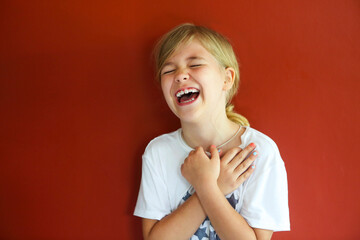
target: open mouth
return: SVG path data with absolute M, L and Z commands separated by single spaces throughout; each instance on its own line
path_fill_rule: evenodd
M 177 98 L 177 100 L 180 105 L 184 105 L 189 104 L 193 102 L 198 98 L 199 94 L 200 91 L 198 89 L 194 88 L 187 88 L 185 89 L 181 89 L 177 91 L 175 95 Z

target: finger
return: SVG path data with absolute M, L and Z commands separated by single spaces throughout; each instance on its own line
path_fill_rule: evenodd
M 223 157 L 222 157 L 221 161 L 226 164 L 228 164 L 238 153 L 242 151 L 242 149 L 238 147 L 234 147 L 236 148 L 233 148 L 227 151 Z
M 240 175 L 236 181 L 239 186 L 249 178 L 254 171 L 255 170 L 255 166 L 253 163 L 244 173 Z
M 211 159 L 219 159 L 219 152 L 215 145 L 211 145 L 210 147 Z
M 194 152 L 204 152 L 203 148 L 200 146 L 199 146 L 195 148 Z
M 220 149 L 218 149 L 220 159 L 223 155 L 223 151 L 220 147 Z
M 243 174 L 253 163 L 257 157 L 258 156 L 258 152 L 256 150 L 251 153 L 249 157 L 242 162 L 235 168 L 234 172 L 239 175 Z
M 184 175 L 183 172 L 184 174 L 184 163 L 183 165 L 182 163 L 181 167 L 180 171 L 181 169 L 181 174 Z
M 242 162 L 249 157 L 250 157 L 250 153 L 253 152 L 256 147 L 257 146 L 253 143 L 251 143 L 241 151 L 237 156 L 233 158 L 230 164 L 231 167 L 235 168 Z
M 249 154 L 255 150 L 256 146 L 254 143 L 250 143 L 247 147 L 245 147 L 242 153 L 243 156 L 241 156 L 245 158 L 243 159 L 245 159 L 250 156 Z

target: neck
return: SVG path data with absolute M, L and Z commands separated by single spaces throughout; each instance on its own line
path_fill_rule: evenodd
M 225 116 L 216 118 L 218 119 L 195 122 L 181 122 L 183 138 L 188 145 L 193 148 L 200 146 L 205 150 L 209 150 L 209 147 L 212 145 L 218 146 L 224 143 L 234 136 L 234 135 L 239 128 L 239 125 L 233 122 L 227 118 L 225 113 Z M 229 143 L 225 145 L 230 145 Z

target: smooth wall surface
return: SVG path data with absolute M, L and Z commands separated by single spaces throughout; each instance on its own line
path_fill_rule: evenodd
M 156 39 L 171 28 L 183 22 L 192 22 L 210 27 L 226 35 L 232 42 L 241 63 L 241 88 L 234 102 L 237 110 L 249 119 L 252 126 L 273 138 L 278 145 L 288 171 L 291 232 L 275 233 L 273 239 L 360 239 L 359 150 L 360 96 L 360 2 L 356 0 L 272 1 L 145 1 L 0 1 L 0 233 L 0 239 L 141 239 L 141 220 L 132 216 L 141 177 L 141 156 L 147 143 L 157 135 L 177 129 L 180 125 L 165 104 L 160 91 L 153 79 L 151 51 Z

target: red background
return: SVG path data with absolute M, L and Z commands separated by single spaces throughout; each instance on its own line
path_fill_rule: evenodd
M 0 239 L 141 239 L 141 220 L 132 216 L 141 177 L 141 156 L 147 143 L 157 135 L 177 129 L 180 124 L 167 108 L 157 85 L 153 79 L 151 51 L 156 39 L 171 28 L 183 22 L 193 22 L 211 27 L 230 38 L 240 59 L 242 86 L 234 102 L 237 110 L 249 119 L 253 127 L 272 137 L 278 145 L 288 171 L 290 213 L 292 231 L 276 233 L 272 239 L 360 239 L 359 157 L 356 151 L 359 147 L 360 33 L 360 3 L 356 0 L 331 1 L 325 0 L 304 1 L 300 0 L 260 1 L 158 1 L 16 1 L 0 2 L 0 51 L 0 137 Z

